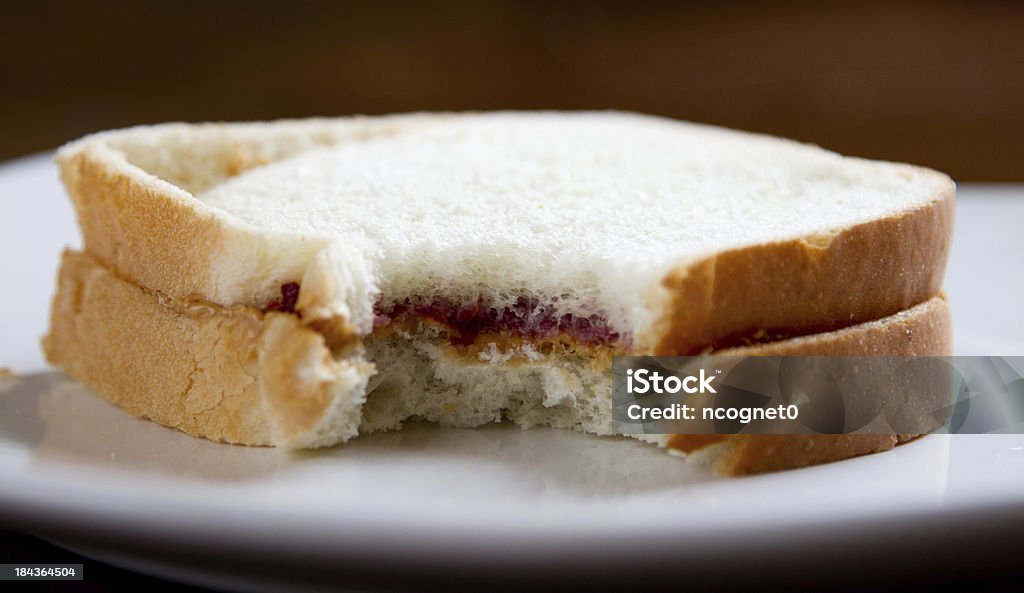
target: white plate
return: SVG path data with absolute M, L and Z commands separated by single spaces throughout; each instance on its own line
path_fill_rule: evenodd
M 886 453 L 812 468 L 726 481 L 636 441 L 598 438 L 555 430 L 522 431 L 498 425 L 475 430 L 444 430 L 416 424 L 396 433 L 371 435 L 325 452 L 296 455 L 208 443 L 128 416 L 45 367 L 38 349 L 61 247 L 78 243 L 73 217 L 47 155 L 0 165 L 0 331 L 0 363 L 25 377 L 0 395 L 0 520 L 5 526 L 39 531 L 108 561 L 207 584 L 275 588 L 274 577 L 313 586 L 327 582 L 378 584 L 399 580 L 501 575 L 502 581 L 587 574 L 613 579 L 645 571 L 711 578 L 791 578 L 790 565 L 778 562 L 795 557 L 833 567 L 871 559 L 873 569 L 881 569 L 884 558 L 904 558 L 908 546 L 941 554 L 958 535 L 990 542 L 1017 536 L 1024 520 L 1024 435 L 929 437 Z M 956 324 L 958 354 L 1024 354 L 1024 313 L 1019 305 L 1024 283 L 1017 259 L 1023 253 L 1024 189 L 1017 187 L 961 187 L 957 231 L 947 282 Z M 729 568 L 741 554 L 746 571 Z

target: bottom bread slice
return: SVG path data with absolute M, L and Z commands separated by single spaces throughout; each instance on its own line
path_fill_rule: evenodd
M 610 433 L 610 382 L 605 371 L 583 361 L 556 356 L 512 364 L 463 357 L 420 336 L 411 341 L 367 339 L 364 345 L 331 351 L 324 338 L 293 315 L 239 307 L 227 308 L 199 301 L 178 302 L 119 278 L 87 254 L 65 252 L 52 309 L 51 330 L 42 342 L 48 360 L 126 411 L 195 436 L 236 444 L 311 447 L 330 445 L 373 430 L 398 428 L 409 417 L 423 418 L 452 426 L 473 426 L 506 418 L 524 426 L 559 426 L 599 434 Z M 720 473 L 735 475 L 821 463 L 893 448 L 901 439 L 885 435 L 847 435 L 714 437 L 666 435 L 648 439 L 674 452 L 713 464 Z M 723 351 L 739 355 L 948 355 L 951 342 L 948 304 L 941 295 L 893 316 L 831 332 Z

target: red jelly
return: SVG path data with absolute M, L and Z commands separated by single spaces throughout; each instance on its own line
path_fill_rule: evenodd
M 444 325 L 451 330 L 451 342 L 456 345 L 470 345 L 483 333 L 504 333 L 535 340 L 555 337 L 561 334 L 567 335 L 583 345 L 614 344 L 620 337 L 619 333 L 613 330 L 602 315 L 596 313 L 585 316 L 566 314 L 558 315 L 550 305 L 540 303 L 537 299 L 523 296 L 517 299 L 513 304 L 497 307 L 480 298 L 475 302 L 454 303 L 439 297 L 428 299 L 407 299 L 384 308 L 378 305 L 375 309 L 374 327 L 386 326 L 404 316 L 412 314 L 433 320 Z
M 298 283 L 291 282 L 281 286 L 281 297 L 268 304 L 267 309 L 270 311 L 277 311 L 287 313 L 294 313 L 300 291 L 300 287 Z

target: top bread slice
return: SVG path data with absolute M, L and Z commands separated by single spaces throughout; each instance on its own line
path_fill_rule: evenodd
M 305 322 L 329 334 L 331 343 L 346 343 L 371 332 L 378 308 L 404 299 L 434 297 L 504 304 L 526 295 L 559 314 L 599 315 L 612 327 L 625 352 L 684 354 L 745 343 L 763 336 L 790 337 L 831 330 L 891 315 L 928 299 L 940 289 L 952 227 L 954 186 L 947 176 L 919 167 L 846 158 L 813 146 L 636 114 L 604 113 L 499 113 L 340 118 L 253 124 L 164 125 L 101 133 L 61 148 L 57 159 L 78 214 L 87 251 L 123 278 L 174 298 L 198 298 L 226 306 L 266 308 L 289 282 L 302 286 L 297 309 Z

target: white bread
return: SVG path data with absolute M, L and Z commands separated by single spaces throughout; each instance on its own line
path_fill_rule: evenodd
M 936 293 L 949 236 L 953 185 L 946 176 L 916 167 L 846 158 L 817 148 L 788 141 L 650 117 L 616 113 L 552 114 L 496 114 L 449 116 L 412 116 L 246 126 L 144 128 L 90 137 L 61 149 L 58 159 L 79 211 L 88 249 L 117 270 L 148 287 L 179 296 L 200 296 L 224 305 L 263 306 L 275 298 L 282 283 L 303 281 L 308 308 L 349 320 L 360 334 L 370 331 L 373 304 L 441 293 L 455 300 L 483 297 L 501 303 L 525 295 L 539 298 L 557 312 L 599 311 L 644 352 L 661 343 L 672 328 L 664 317 L 679 291 L 670 286 L 722 254 L 798 241 L 807 259 L 816 259 L 837 240 L 866 224 L 899 220 L 905 228 L 889 230 L 902 244 L 913 243 L 920 261 L 893 261 L 916 294 L 885 311 L 843 320 L 807 320 L 823 328 L 890 314 Z M 90 165 L 146 191 L 127 204 L 112 204 L 113 196 L 88 196 L 81 177 Z M 187 230 L 199 245 L 178 246 L 165 235 Z M 145 254 L 134 253 L 133 243 L 165 242 Z M 229 179 L 247 166 L 299 154 Z M 160 216 L 176 225 L 164 232 L 149 216 Z M 881 261 L 869 262 L 877 275 L 893 275 Z M 326 292 L 313 293 L 311 278 L 321 278 Z M 102 237 L 97 225 L 109 226 L 112 218 L 120 224 Z
M 954 184 L 942 174 L 905 165 L 857 160 L 793 142 L 650 117 L 616 113 L 500 113 L 349 118 L 261 124 L 166 125 L 98 134 L 65 146 L 56 157 L 82 227 L 87 253 L 129 286 L 158 295 L 163 302 L 263 313 L 289 282 L 301 285 L 295 316 L 268 314 L 258 348 L 257 399 L 233 398 L 282 415 L 257 415 L 265 425 L 240 429 L 223 415 L 245 415 L 241 407 L 218 413 L 221 432 L 191 428 L 181 414 L 157 415 L 158 401 L 134 406 L 133 411 L 219 440 L 319 447 L 345 440 L 361 429 L 394 427 L 409 413 L 461 426 L 508 415 L 521 423 L 561 424 L 603 434 L 602 399 L 588 397 L 612 353 L 683 354 L 828 332 L 897 315 L 933 298 L 940 289 L 952 226 Z M 467 350 L 453 349 L 429 322 L 374 332 L 374 317 L 392 303 L 437 297 L 500 308 L 530 297 L 546 315 L 596 316 L 614 330 L 601 344 L 519 341 L 485 334 Z M 95 387 L 105 381 L 60 343 L 73 337 L 74 318 L 55 301 L 53 329 L 46 342 L 49 359 Z M 387 368 L 407 369 L 417 386 L 440 380 L 432 395 L 412 404 Z M 114 401 L 134 401 L 129 384 L 97 387 Z M 178 374 L 197 360 L 188 344 L 172 352 Z
M 557 426 L 603 435 L 610 433 L 610 375 L 589 363 L 562 357 L 510 364 L 454 357 L 430 339 L 370 341 L 368 347 L 381 372 L 365 404 L 345 398 L 360 397 L 367 390 L 355 356 L 333 360 L 321 336 L 298 323 L 293 316 L 239 306 L 227 308 L 207 303 L 177 302 L 118 278 L 86 253 L 65 252 L 48 336 L 43 341 L 48 359 L 129 412 L 201 437 L 238 444 L 304 447 L 323 442 L 325 435 L 341 441 L 357 433 L 399 428 L 407 418 L 425 418 L 449 426 L 470 427 L 507 418 L 521 426 Z M 721 351 L 733 355 L 948 355 L 951 341 L 948 305 L 938 296 L 897 315 L 831 332 Z M 794 437 L 788 440 L 772 435 L 724 440 L 694 441 L 694 437 L 648 436 L 644 439 L 716 466 L 720 472 L 731 475 L 792 467 L 892 448 L 897 438 L 881 435 Z

